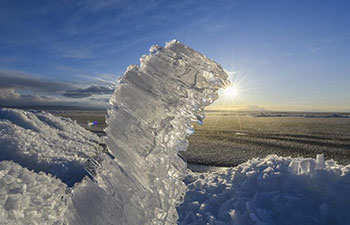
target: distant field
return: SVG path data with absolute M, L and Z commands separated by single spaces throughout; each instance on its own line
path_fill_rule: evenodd
M 85 128 L 90 130 L 98 134 L 102 134 L 101 133 L 106 126 L 105 121 L 106 111 L 100 111 L 94 110 L 88 111 L 68 110 L 66 111 L 51 111 L 52 114 L 59 116 L 67 117 L 77 121 L 78 123 L 79 124 Z M 92 121 L 97 121 L 97 125 L 89 126 L 88 127 L 88 122 L 94 122 Z
M 195 125 L 196 133 L 189 138 L 190 144 L 187 152 L 182 153 L 189 163 L 193 163 L 220 166 L 234 166 L 254 157 L 264 157 L 270 154 L 275 154 L 283 156 L 304 157 L 314 157 L 318 154 L 323 153 L 326 159 L 333 159 L 342 164 L 350 164 L 350 118 L 313 118 L 291 117 L 256 117 L 240 113 L 240 115 L 233 112 L 224 113 L 216 112 L 208 112 L 203 126 Z
M 283 156 L 294 156 L 313 157 L 317 154 L 323 153 L 328 160 L 332 158 L 342 164 L 350 164 L 350 118 L 306 118 L 295 115 L 289 116 L 272 115 L 256 117 L 254 113 L 216 112 L 207 112 L 203 126 L 195 125 L 196 131 L 189 139 L 190 144 L 187 152 L 181 153 L 188 162 L 192 164 L 197 164 L 219 166 L 234 166 L 254 157 L 264 157 L 270 154 L 275 154 Z M 101 132 L 106 125 L 104 123 L 105 111 L 67 111 L 54 114 L 72 118 L 85 127 L 95 132 Z M 98 126 L 87 127 L 87 121 L 98 121 Z M 325 114 L 309 114 L 309 116 L 323 117 Z

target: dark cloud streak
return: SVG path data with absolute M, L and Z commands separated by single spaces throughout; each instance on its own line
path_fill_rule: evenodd
M 21 72 L 0 70 L 0 88 L 8 88 L 21 89 L 35 91 L 52 92 L 56 92 L 68 90 L 74 88 L 74 86 L 68 83 L 65 83 L 53 81 L 42 79 L 33 75 L 26 74 Z
M 93 85 L 87 88 L 83 89 L 81 89 L 69 90 L 63 93 L 62 95 L 66 97 L 75 98 L 82 98 L 89 97 L 95 95 L 99 95 L 112 94 L 114 90 L 114 88 L 109 86 L 101 86 Z
M 115 83 L 97 78 L 97 79 L 90 81 L 94 84 L 88 84 L 68 83 L 54 81 L 43 79 L 36 75 L 15 71 L 8 71 L 0 70 L 0 106 L 18 107 L 27 106 L 46 106 L 50 105 L 53 106 L 102 107 L 106 107 L 109 97 L 113 92 L 115 87 Z

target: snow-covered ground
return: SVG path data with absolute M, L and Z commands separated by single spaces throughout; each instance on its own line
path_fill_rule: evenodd
M 98 136 L 86 130 L 70 119 L 54 116 L 48 113 L 36 111 L 24 111 L 20 110 L 4 108 L 0 110 L 0 160 L 11 160 L 26 168 L 37 172 L 42 171 L 48 173 L 57 177 L 70 186 L 79 181 L 86 175 L 84 168 L 84 164 L 87 159 L 95 156 L 100 148 L 98 143 L 103 143 Z
M 103 151 L 99 144 L 103 142 L 98 136 L 86 130 L 70 119 L 54 116 L 48 113 L 37 111 L 27 111 L 12 109 L 0 108 L 0 224 L 12 225 L 49 224 L 64 224 L 67 216 L 67 200 L 70 187 L 81 180 L 88 174 L 84 167 L 87 160 Z
M 65 204 L 66 196 L 66 185 L 56 178 L 43 172 L 36 173 L 20 166 L 14 162 L 6 161 L 0 161 L 0 225 L 30 225 L 53 224 L 64 224 L 67 208 Z
M 296 224 L 311 225 L 350 224 L 350 166 L 337 165 L 333 160 L 324 161 L 323 155 L 319 155 L 314 159 L 279 157 L 274 154 L 261 159 L 253 159 L 236 167 L 230 168 L 219 168 L 212 172 L 196 173 L 189 171 L 185 181 L 188 187 L 188 191 L 183 204 L 178 207 L 179 217 L 179 224 L 227 224 L 250 225 L 292 225 Z

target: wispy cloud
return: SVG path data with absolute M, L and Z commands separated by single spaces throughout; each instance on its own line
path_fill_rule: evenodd
M 288 57 L 294 54 L 290 52 L 286 52 L 282 54 L 281 53 L 281 57 Z
M 3 106 L 24 106 L 45 105 L 66 105 L 73 104 L 75 103 L 60 100 L 59 98 L 50 96 L 36 95 L 24 95 L 19 93 L 14 90 L 16 89 L 6 88 L 8 89 L 3 88 L 2 90 L 0 87 L 0 105 Z
M 310 51 L 313 55 L 314 54 L 324 48 L 324 46 L 317 46 L 319 47 L 312 48 Z
M 311 54 L 314 54 L 322 50 L 323 49 L 327 48 L 329 45 L 334 44 L 343 40 L 345 39 L 341 37 L 329 37 L 327 38 L 321 38 L 314 40 L 314 42 L 310 45 L 309 50 Z

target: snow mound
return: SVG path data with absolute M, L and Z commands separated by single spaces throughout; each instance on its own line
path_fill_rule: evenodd
M 84 164 L 87 159 L 95 156 L 100 148 L 98 143 L 102 142 L 98 136 L 86 130 L 68 118 L 57 117 L 45 112 L 29 111 L 18 110 L 14 109 L 0 108 L 0 161 L 5 160 L 11 160 L 21 165 L 21 166 L 37 172 L 42 171 L 49 173 L 57 177 L 70 186 L 79 181 L 86 175 L 84 168 Z
M 350 224 L 350 166 L 337 165 L 333 160 L 324 161 L 323 155 L 318 155 L 316 159 L 292 158 L 285 158 L 271 155 L 261 159 L 253 159 L 234 168 L 223 168 L 215 172 L 203 173 L 194 173 L 190 171 L 185 181 L 189 189 L 185 197 L 184 203 L 178 207 L 179 217 L 179 224 L 228 224 L 251 225 L 288 225 L 301 224 L 305 225 L 336 224 Z
M 59 180 L 42 172 L 36 173 L 23 168 L 15 163 L 7 161 L 2 161 L 0 164 L 0 224 L 8 225 L 29 224 L 27 225 L 52 224 L 64 224 L 65 220 L 66 207 L 64 201 L 66 196 L 65 191 L 66 185 Z

